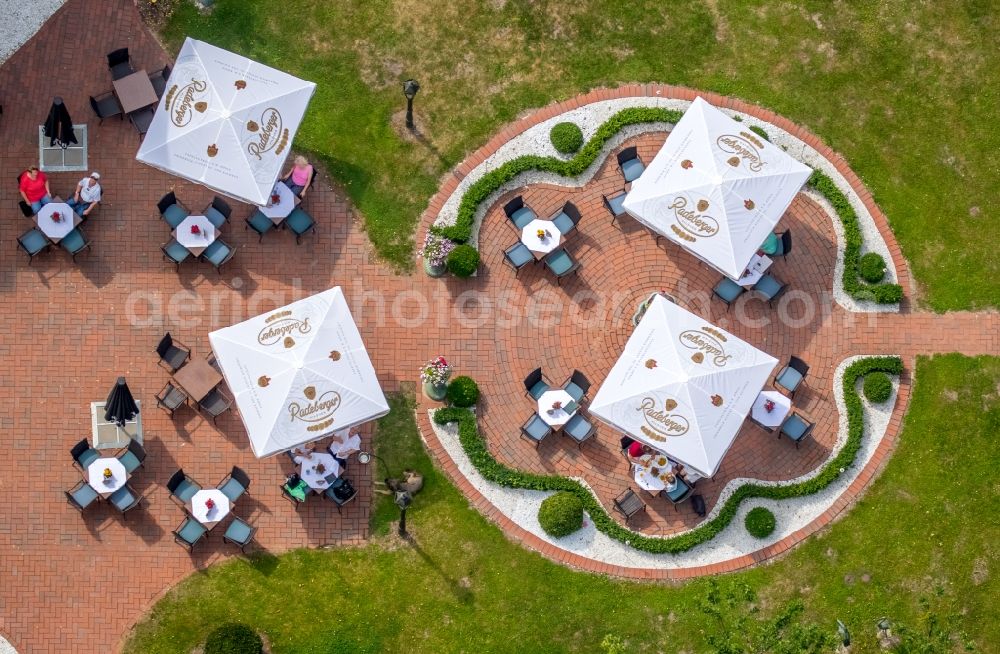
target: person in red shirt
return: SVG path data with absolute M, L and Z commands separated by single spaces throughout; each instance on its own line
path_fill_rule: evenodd
M 38 212 L 42 206 L 52 201 L 48 180 L 46 175 L 35 166 L 31 166 L 21 175 L 19 189 L 21 195 L 25 202 L 30 205 L 34 213 Z

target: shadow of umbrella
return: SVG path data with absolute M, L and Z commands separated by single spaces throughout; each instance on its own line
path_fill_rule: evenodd
M 135 416 L 139 413 L 139 409 L 128 386 L 124 377 L 119 377 L 115 385 L 110 392 L 105 405 L 105 422 L 116 424 L 120 427 L 124 427 L 126 422 L 134 420 Z
M 44 124 L 44 136 L 50 139 L 50 146 L 58 145 L 64 149 L 70 144 L 77 144 L 78 142 L 74 132 L 72 120 L 61 97 L 56 96 L 53 100 L 48 116 Z

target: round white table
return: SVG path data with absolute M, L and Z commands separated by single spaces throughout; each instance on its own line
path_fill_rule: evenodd
M 549 253 L 558 247 L 562 241 L 562 235 L 551 220 L 539 219 L 537 218 L 529 223 L 522 229 L 520 241 L 537 257 L 543 256 Z M 546 236 L 540 238 L 538 234 L 539 229 L 547 232 Z
M 116 457 L 98 458 L 89 464 L 87 471 L 88 475 L 88 483 L 101 497 L 105 499 L 125 485 L 128 479 L 128 475 L 123 464 Z M 109 469 L 113 475 L 109 478 L 104 478 L 104 469 Z
M 565 411 L 563 407 L 574 401 L 572 397 L 569 393 L 562 389 L 552 389 L 542 394 L 538 400 L 538 414 L 545 423 L 557 430 L 561 429 L 577 411 L 569 412 Z M 561 403 L 561 408 L 557 409 L 553 409 L 553 405 L 556 401 Z
M 82 219 L 78 216 L 68 204 L 60 202 L 51 202 L 40 208 L 35 219 L 38 227 L 51 241 L 57 242 L 69 234 Z M 55 213 L 61 217 L 58 223 L 54 218 Z
M 268 204 L 259 209 L 266 216 L 270 218 L 275 225 L 280 224 L 291 212 L 297 204 L 299 200 L 285 184 L 279 181 L 274 186 L 271 195 L 278 194 L 278 202 L 272 202 L 271 196 L 268 197 Z
M 196 520 L 207 527 L 212 528 L 224 519 L 230 513 L 231 503 L 229 499 L 220 489 L 202 489 L 193 495 L 189 502 L 188 507 L 191 514 Z M 206 504 L 209 499 L 215 504 L 210 510 Z
M 329 484 L 325 479 L 332 474 L 339 477 L 340 473 L 340 466 L 331 453 L 323 452 L 315 452 L 308 458 L 301 456 L 296 459 L 300 466 L 300 478 L 306 482 L 309 487 L 320 492 L 325 491 Z M 317 470 L 321 465 L 323 470 Z
M 775 391 L 762 391 L 755 400 L 751 409 L 751 416 L 754 421 L 769 428 L 775 428 L 781 425 L 791 408 L 791 399 L 779 392 Z M 771 412 L 767 412 L 765 408 L 765 404 L 768 399 L 774 402 L 774 407 Z
M 174 237 L 179 243 L 187 248 L 193 255 L 198 256 L 217 238 L 217 231 L 213 224 L 204 215 L 188 215 L 177 227 L 174 231 Z M 198 234 L 192 233 L 192 226 L 198 226 Z
M 664 490 L 670 491 L 676 488 L 676 476 L 674 481 L 669 483 L 666 480 L 667 475 L 672 474 L 670 461 L 664 455 L 652 455 L 647 464 L 634 463 L 634 479 L 641 488 L 654 493 Z M 655 467 L 657 474 L 652 474 Z

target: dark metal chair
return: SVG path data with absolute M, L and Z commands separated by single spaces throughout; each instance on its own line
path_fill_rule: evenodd
M 535 262 L 534 256 L 528 247 L 519 241 L 504 252 L 504 261 L 514 269 L 516 276 L 520 269 L 531 263 Z
M 614 499 L 613 504 L 615 510 L 619 512 L 624 516 L 626 525 L 627 525 L 631 518 L 638 513 L 646 510 L 646 505 L 641 499 L 631 488 L 627 488 L 624 492 Z
M 211 416 L 214 424 L 218 416 L 231 408 L 233 401 L 220 387 L 216 387 L 199 403 L 199 407 Z
M 90 104 L 95 114 L 99 119 L 99 124 L 103 124 L 103 119 L 118 116 L 123 120 L 124 116 L 123 110 L 114 93 L 109 91 L 102 94 L 96 97 L 92 96 L 89 97 Z
M 136 130 L 141 140 L 144 137 L 152 123 L 155 111 L 152 107 L 146 107 L 129 113 L 128 116 L 130 121 Z
M 597 427 L 584 418 L 579 412 L 572 416 L 562 429 L 563 434 L 570 436 L 577 444 L 581 448 L 583 443 L 597 433 Z
M 626 183 L 632 182 L 638 179 L 644 171 L 644 163 L 639 159 L 636 146 L 632 146 L 622 150 L 617 155 L 618 164 Z
M 174 386 L 170 381 L 165 386 L 156 397 L 157 403 L 159 407 L 165 409 L 172 418 L 175 410 L 187 402 L 188 396 L 181 388 Z
M 34 257 L 51 248 L 51 243 L 45 235 L 38 228 L 32 228 L 18 237 L 18 246 L 29 256 L 29 266 Z
M 81 512 L 93 503 L 99 496 L 97 492 L 85 481 L 80 481 L 77 485 L 70 490 L 64 492 L 69 503 Z
M 246 220 L 246 228 L 252 228 L 259 236 L 259 242 L 261 242 L 264 234 L 272 230 L 275 226 L 272 220 L 258 209 Z
M 782 424 L 778 434 L 779 441 L 783 434 L 793 441 L 798 449 L 800 443 L 810 434 L 815 425 L 802 417 L 796 413 L 791 413 Z
M 83 473 L 91 463 L 100 457 L 100 453 L 95 449 L 90 446 L 89 441 L 85 438 L 80 441 L 71 448 L 71 455 L 74 461 L 74 465 Z
M 234 544 L 240 547 L 241 552 L 245 553 L 248 545 L 252 542 L 258 529 L 237 516 L 233 515 L 233 517 L 223 536 L 224 543 Z
M 171 239 L 168 243 L 161 244 L 160 247 L 165 259 L 166 260 L 174 263 L 179 273 L 179 267 L 191 254 L 189 250 L 175 239 Z
M 300 499 L 291 493 L 289 484 L 299 482 L 299 478 L 297 474 L 289 476 L 289 477 L 281 487 L 282 496 L 293 504 L 296 511 L 298 510 L 299 506 L 305 502 L 305 499 Z
M 191 213 L 177 200 L 175 193 L 172 191 L 162 197 L 157 204 L 157 208 L 161 216 L 173 230 Z
M 35 214 L 30 205 L 22 199 L 18 201 L 19 207 L 24 217 L 29 218 L 34 218 Z
M 107 500 L 123 514 L 139 506 L 141 502 L 141 496 L 126 484 L 113 493 Z
M 191 349 L 173 338 L 168 331 L 162 338 L 155 350 L 159 357 L 160 365 L 165 364 L 171 374 L 179 370 L 190 357 L 191 353 Z
M 553 225 L 565 236 L 576 228 L 581 219 L 581 215 L 577 207 L 572 202 L 566 202 L 563 207 L 560 213 L 552 219 Z
M 196 493 L 202 489 L 201 485 L 186 475 L 182 469 L 178 469 L 167 482 L 167 486 L 171 500 L 186 510 L 186 502 Z
M 676 510 L 677 505 L 688 499 L 694 490 L 693 486 L 679 475 L 675 474 L 675 483 L 674 488 L 669 491 L 666 489 L 661 490 L 659 494 L 673 504 Z
M 552 433 L 552 429 L 537 413 L 533 413 L 521 428 L 520 433 L 522 437 L 530 441 L 537 447 L 541 441 Z
M 574 273 L 578 273 L 581 264 L 576 260 L 567 252 L 565 248 L 560 247 L 546 255 L 543 261 L 548 269 L 557 277 L 557 282 L 560 286 L 562 278 Z
M 329 484 L 322 496 L 335 503 L 339 513 L 342 513 L 342 507 L 357 497 L 358 492 L 343 476 L 337 477 L 331 475 L 326 478 Z M 350 492 L 345 495 L 343 488 L 346 482 L 350 487 Z
M 157 71 L 148 75 L 149 80 L 153 87 L 157 98 L 159 99 L 163 96 L 171 71 L 170 65 L 166 65 L 159 71 Z
M 765 274 L 753 285 L 753 290 L 760 294 L 771 305 L 787 288 L 787 284 L 781 281 L 769 274 Z
M 536 400 L 545 392 L 549 390 L 550 386 L 545 379 L 540 367 L 528 374 L 523 383 L 526 390 L 526 395 Z
M 117 80 L 127 76 L 134 72 L 130 62 L 130 57 L 128 48 L 121 48 L 107 54 L 107 63 L 113 80 Z
M 789 230 L 787 230 L 776 235 L 779 237 L 779 249 L 775 252 L 775 256 L 779 255 L 786 259 L 792 248 L 792 238 Z
M 220 229 L 231 216 L 232 210 L 230 206 L 223 199 L 218 196 L 214 196 L 210 205 L 205 209 L 203 213 L 216 229 Z
M 120 452 L 117 456 L 129 475 L 140 467 L 143 467 L 147 454 L 141 443 L 134 439 L 131 439 L 126 449 Z
M 296 206 L 282 224 L 288 227 L 296 236 L 296 242 L 299 244 L 303 235 L 311 231 L 315 232 L 316 226 L 316 222 L 310 215 L 300 208 Z
M 234 502 L 245 493 L 247 493 L 251 482 L 250 478 L 242 469 L 237 466 L 233 466 L 229 475 L 219 482 L 217 488 L 232 502 Z
M 727 309 L 746 291 L 743 287 L 727 277 L 723 277 L 716 285 L 713 289 L 713 295 L 726 303 Z
M 591 384 L 584 374 L 578 370 L 574 370 L 572 374 L 567 381 L 563 385 L 566 391 L 576 402 L 580 403 L 586 401 Z
M 186 548 L 189 552 L 193 552 L 193 547 L 201 540 L 207 536 L 208 530 L 207 528 L 191 516 L 187 516 L 178 528 L 172 532 L 174 537 L 175 542 Z
M 85 250 L 90 247 L 90 242 L 83 233 L 81 228 L 77 227 L 59 241 L 59 246 L 66 251 L 70 253 L 74 262 L 76 256 Z
M 218 238 L 210 244 L 201 255 L 201 259 L 212 264 L 220 275 L 222 266 L 233 258 L 237 248 L 230 246 L 222 240 Z
M 518 196 L 504 205 L 504 212 L 511 223 L 519 232 L 522 229 L 529 223 L 537 218 L 537 216 L 534 211 L 525 205 L 522 196 Z
M 627 192 L 623 191 L 611 197 L 602 195 L 602 201 L 605 207 L 612 216 L 612 225 L 617 219 L 617 218 L 625 214 L 624 203 L 627 196 Z
M 801 359 L 795 356 L 790 356 L 789 362 L 775 377 L 773 381 L 775 387 L 788 391 L 791 397 L 794 397 L 795 393 L 798 388 L 804 381 L 810 367 Z

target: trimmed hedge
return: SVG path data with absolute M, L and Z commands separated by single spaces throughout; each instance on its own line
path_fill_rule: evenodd
M 863 384 L 863 392 L 865 396 L 870 402 L 879 404 L 888 400 L 892 392 L 893 386 L 889 376 L 882 372 L 875 371 L 865 376 Z
M 843 225 L 845 236 L 844 268 L 842 285 L 847 293 L 859 300 L 869 300 L 881 304 L 896 304 L 902 299 L 902 287 L 897 284 L 866 284 L 861 281 L 859 267 L 860 251 L 863 241 L 856 213 L 844 194 L 828 176 L 817 170 L 810 177 L 808 185 L 825 197 L 833 207 Z
M 563 154 L 572 154 L 578 151 L 583 144 L 583 135 L 581 130 L 575 123 L 569 122 L 562 122 L 555 125 L 550 131 L 550 140 L 557 151 Z
M 212 631 L 207 638 L 204 649 L 204 654 L 260 654 L 263 649 L 263 644 L 259 635 L 248 626 L 240 623 L 227 623 Z
M 575 494 L 563 490 L 547 498 L 541 503 L 538 513 L 539 522 L 544 531 L 551 536 L 558 538 L 566 536 L 580 529 L 583 522 L 583 504 Z
M 759 539 L 765 538 L 773 532 L 776 525 L 776 519 L 773 513 L 769 509 L 762 507 L 755 507 L 745 516 L 745 527 L 750 534 Z
M 470 376 L 459 376 L 452 380 L 449 385 L 446 392 L 449 403 L 457 407 L 467 408 L 475 405 L 479 398 L 480 394 L 480 390 L 476 382 Z
M 870 252 L 860 257 L 859 262 L 859 274 L 862 279 L 869 283 L 878 283 L 882 281 L 886 272 L 886 264 L 882 256 L 874 252 Z
M 871 372 L 879 371 L 896 375 L 902 372 L 902 360 L 897 357 L 872 357 L 856 361 L 844 371 L 843 389 L 847 415 L 848 433 L 845 444 L 835 457 L 826 463 L 815 477 L 804 481 L 774 486 L 749 483 L 738 487 L 713 519 L 684 534 L 662 538 L 647 536 L 630 530 L 616 522 L 606 511 L 590 490 L 577 481 L 565 477 L 541 475 L 508 468 L 493 457 L 478 432 L 475 415 L 467 409 L 449 408 L 436 411 L 433 420 L 440 425 L 457 421 L 460 442 L 466 454 L 479 473 L 488 480 L 505 487 L 538 490 L 568 491 L 579 498 L 597 529 L 608 536 L 640 550 L 653 553 L 676 553 L 683 552 L 710 540 L 732 521 L 741 502 L 748 497 L 783 499 L 812 494 L 826 487 L 853 464 L 861 445 L 863 426 L 863 406 L 855 387 L 856 381 Z
M 447 266 L 449 271 L 454 275 L 461 278 L 466 278 L 475 273 L 479 266 L 480 260 L 480 254 L 475 248 L 466 244 L 455 247 L 447 256 Z

